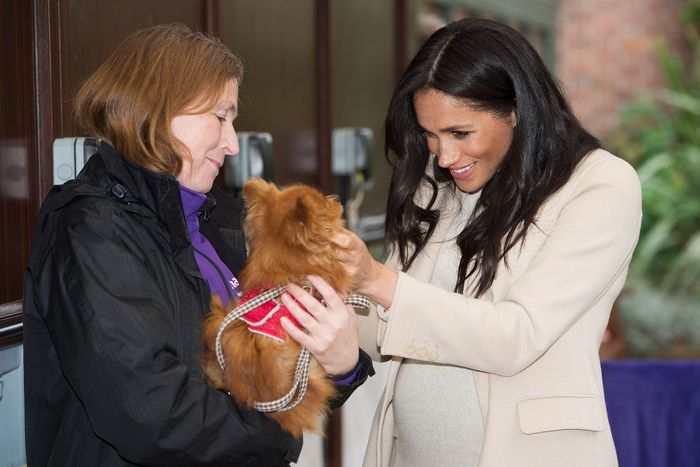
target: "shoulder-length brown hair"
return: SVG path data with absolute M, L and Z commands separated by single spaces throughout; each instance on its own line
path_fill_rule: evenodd
M 242 61 L 216 38 L 191 30 L 182 24 L 166 24 L 143 29 L 128 36 L 82 86 L 76 95 L 74 109 L 77 122 L 88 135 L 102 139 L 132 161 L 157 172 L 176 175 L 181 171 L 183 157 L 190 156 L 171 132 L 171 120 L 187 110 L 208 111 L 215 105 L 228 82 L 233 79 L 240 83 L 243 72 Z

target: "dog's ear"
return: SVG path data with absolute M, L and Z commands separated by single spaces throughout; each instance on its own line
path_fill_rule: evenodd
M 242 189 L 243 198 L 247 207 L 249 207 L 256 203 L 261 199 L 265 198 L 273 193 L 276 193 L 280 190 L 272 183 L 266 182 L 265 180 L 256 177 L 248 180 L 244 185 Z
M 293 212 L 290 212 L 290 218 L 297 222 L 299 222 L 304 225 L 308 223 L 314 207 L 313 196 L 305 193 L 296 199 L 296 200 Z
M 325 244 L 329 241 L 329 237 L 343 224 L 340 219 L 341 209 L 331 210 L 325 196 L 318 191 L 307 188 L 296 192 L 296 197 L 285 214 L 286 237 L 288 242 L 308 249 L 314 247 Z

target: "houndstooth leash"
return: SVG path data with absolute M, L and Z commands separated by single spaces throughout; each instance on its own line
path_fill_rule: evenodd
M 261 412 L 281 412 L 290 410 L 302 400 L 307 390 L 311 355 L 308 349 L 302 347 L 296 362 L 293 385 L 287 394 L 276 400 L 265 402 L 255 402 L 252 407 Z M 256 297 L 230 311 L 223 320 L 217 333 L 215 345 L 216 356 L 221 369 L 225 369 L 225 362 L 221 342 L 223 332 L 230 323 L 263 304 L 280 296 L 287 287 L 283 285 L 275 288 L 266 290 Z M 370 306 L 370 301 L 367 297 L 353 293 L 343 302 L 357 307 L 366 308 Z

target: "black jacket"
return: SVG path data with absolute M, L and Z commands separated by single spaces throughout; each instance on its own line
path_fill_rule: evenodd
M 155 174 L 129 162 L 109 147 L 91 158 L 77 180 L 53 189 L 40 210 L 32 253 L 25 276 L 24 307 L 25 400 L 27 461 L 29 466 L 80 467 L 143 465 L 184 466 L 279 466 L 297 460 L 302 445 L 261 413 L 238 408 L 227 395 L 206 385 L 197 359 L 202 351 L 199 327 L 209 307 L 210 291 L 195 262 L 186 227 L 176 179 Z M 200 221 L 203 232 L 235 275 L 245 263 L 241 202 L 215 190 L 209 195 L 216 207 L 206 211 Z M 373 371 L 364 354 L 362 375 L 353 385 L 340 388 L 339 404 Z

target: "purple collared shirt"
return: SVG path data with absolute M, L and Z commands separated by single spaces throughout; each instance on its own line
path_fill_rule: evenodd
M 211 244 L 200 231 L 198 217 L 201 213 L 202 206 L 207 199 L 206 195 L 194 191 L 180 185 L 180 194 L 189 235 L 195 254 L 195 259 L 199 269 L 209 285 L 212 295 L 218 295 L 226 307 L 240 292 L 239 282 L 230 270 L 222 261 Z

